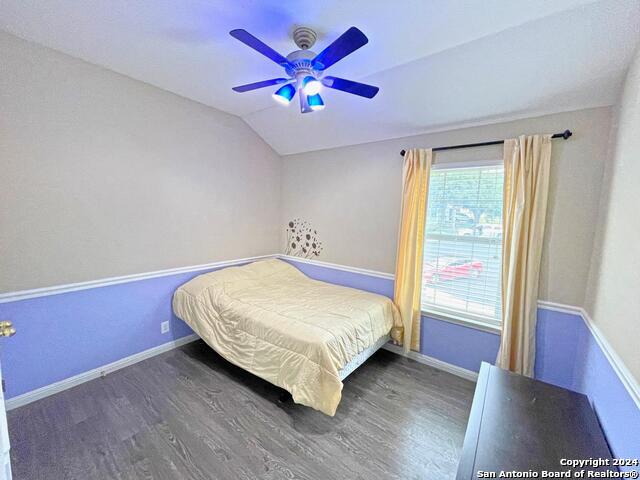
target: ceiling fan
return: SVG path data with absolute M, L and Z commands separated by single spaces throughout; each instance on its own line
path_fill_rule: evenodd
M 378 87 L 332 76 L 324 76 L 325 70 L 353 52 L 368 43 L 368 38 L 357 27 L 351 27 L 318 55 L 309 49 L 315 44 L 317 36 L 313 30 L 307 27 L 297 27 L 293 33 L 293 39 L 299 49 L 284 57 L 244 29 L 237 29 L 230 31 L 230 35 L 283 67 L 287 76 L 234 87 L 233 90 L 241 93 L 274 85 L 283 84 L 273 95 L 274 100 L 286 105 L 290 104 L 297 91 L 299 95 L 301 112 L 306 113 L 323 109 L 325 105 L 320 93 L 323 86 L 371 99 L 379 92 Z

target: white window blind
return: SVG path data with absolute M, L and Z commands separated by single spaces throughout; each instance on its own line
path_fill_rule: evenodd
M 422 283 L 422 308 L 425 312 L 451 316 L 499 326 L 501 317 L 501 255 L 502 233 L 503 165 L 487 165 L 483 166 L 432 169 L 430 180 L 426 223 Z

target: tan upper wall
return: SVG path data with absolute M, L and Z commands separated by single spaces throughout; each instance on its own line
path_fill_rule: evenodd
M 636 380 L 640 383 L 640 243 L 640 186 L 640 50 L 630 68 L 615 119 L 610 156 L 607 166 L 598 226 L 586 299 L 586 308 L 599 328 Z
M 439 146 L 507 138 L 521 134 L 554 133 L 570 128 L 575 134 L 569 141 L 555 140 L 553 145 L 549 208 L 543 257 L 540 299 L 573 305 L 583 305 L 596 222 L 600 190 L 609 136 L 611 109 L 606 107 L 431 134 L 294 155 L 283 157 L 281 232 L 284 236 L 285 223 L 294 218 L 310 221 L 325 245 L 320 260 L 387 272 L 394 272 L 401 188 L 402 162 L 399 152 L 403 148 Z M 502 158 L 502 147 L 484 147 L 480 148 L 436 153 L 436 162 Z
M 276 252 L 279 242 L 280 159 L 242 120 L 112 72 L 0 32 L 0 291 L 6 292 L 250 256 Z

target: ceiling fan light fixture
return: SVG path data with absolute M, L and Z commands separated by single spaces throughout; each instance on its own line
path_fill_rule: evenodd
M 357 27 L 351 27 L 318 54 L 310 50 L 317 37 L 314 31 L 307 27 L 299 27 L 293 33 L 294 41 L 300 50 L 293 51 L 285 57 L 244 29 L 236 29 L 229 31 L 230 35 L 267 58 L 284 69 L 285 76 L 232 87 L 235 92 L 243 93 L 278 84 L 284 84 L 272 95 L 275 100 L 284 105 L 289 105 L 297 90 L 302 114 L 323 109 L 325 105 L 319 94 L 324 87 L 371 99 L 379 92 L 378 87 L 336 77 L 325 76 L 325 70 L 367 44 L 369 39 Z
M 303 91 L 306 95 L 311 96 L 319 94 L 321 90 L 322 85 L 320 81 L 314 77 L 309 75 L 302 80 L 302 84 L 301 86 Z
M 325 108 L 325 105 L 320 95 L 318 94 L 314 94 L 316 95 L 311 95 L 307 96 L 307 102 L 312 111 L 316 111 L 321 110 Z
M 278 89 L 272 96 L 278 103 L 285 105 L 289 105 L 294 96 L 296 91 L 294 87 L 290 84 L 286 84 Z

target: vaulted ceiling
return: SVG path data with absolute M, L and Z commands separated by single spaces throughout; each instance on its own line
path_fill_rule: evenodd
M 2 0 L 0 7 L 0 28 L 16 35 L 241 117 L 279 153 L 287 154 L 405 136 L 465 125 L 613 104 L 640 35 L 640 2 L 636 0 L 431 0 L 325 0 L 318 2 L 283 0 L 46 0 Z M 271 100 L 272 87 L 238 95 L 230 87 L 283 75 L 279 66 L 227 35 L 233 28 L 244 28 L 284 55 L 297 49 L 291 39 L 291 30 L 300 25 L 309 26 L 318 32 L 317 53 L 353 24 L 368 36 L 370 43 L 330 68 L 330 74 L 380 86 L 380 93 L 372 101 L 325 88 L 326 110 L 302 115 L 295 104 L 284 108 Z

